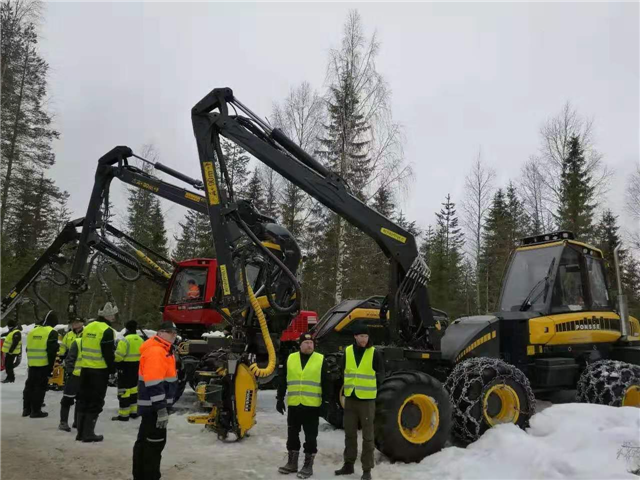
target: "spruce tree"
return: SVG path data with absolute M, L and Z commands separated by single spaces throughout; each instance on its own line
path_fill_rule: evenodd
M 593 233 L 593 214 L 595 206 L 594 201 L 595 188 L 591 176 L 588 172 L 583 149 L 577 136 L 573 136 L 570 141 L 568 156 L 563 160 L 560 187 L 559 205 L 556 214 L 556 221 L 561 229 L 572 231 L 578 239 L 590 240 Z
M 264 191 L 257 167 L 256 167 L 253 172 L 247 186 L 244 198 L 252 202 L 253 205 L 258 211 L 263 212 L 265 208 Z
M 227 170 L 234 194 L 237 198 L 241 198 L 245 193 L 249 175 L 249 168 L 250 157 L 243 149 L 236 144 L 223 138 L 221 141 L 221 146 L 226 162 Z

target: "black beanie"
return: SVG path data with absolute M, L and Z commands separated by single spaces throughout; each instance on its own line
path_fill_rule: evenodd
M 43 326 L 47 326 L 54 327 L 58 324 L 58 320 L 57 315 L 54 310 L 49 310 L 45 316 L 45 317 L 42 323 Z
M 125 325 L 125 327 L 127 331 L 135 333 L 137 331 L 138 325 L 136 321 L 134 320 L 129 320 Z
M 356 321 L 358 322 L 355 322 L 351 330 L 352 330 L 353 335 L 367 334 L 368 336 L 369 332 L 369 329 L 366 323 L 365 323 L 361 321 Z
M 308 332 L 301 334 L 298 340 L 298 344 L 302 344 L 302 342 L 307 340 L 311 340 L 315 342 L 312 335 Z

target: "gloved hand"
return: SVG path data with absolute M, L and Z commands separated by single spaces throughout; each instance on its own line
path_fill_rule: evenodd
M 284 401 L 284 399 L 278 397 L 276 405 L 276 409 L 280 414 L 284 415 L 286 408 Z
M 157 415 L 156 428 L 161 429 L 166 429 L 169 421 L 169 415 L 166 408 L 162 408 L 157 411 Z

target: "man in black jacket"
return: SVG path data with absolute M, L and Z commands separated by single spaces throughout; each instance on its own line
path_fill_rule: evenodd
M 351 329 L 354 335 L 354 343 L 345 349 L 345 354 L 342 359 L 342 370 L 345 376 L 344 385 L 345 404 L 344 415 L 345 446 L 344 455 L 344 464 L 339 470 L 335 471 L 335 475 L 349 475 L 354 473 L 354 465 L 357 458 L 357 444 L 358 426 L 361 425 L 363 442 L 361 459 L 363 470 L 362 480 L 372 480 L 371 471 L 374 466 L 374 434 L 375 402 L 377 391 L 385 377 L 384 359 L 380 353 L 372 346 L 367 324 L 358 321 Z
M 281 474 L 297 473 L 298 478 L 306 479 L 312 475 L 314 458 L 317 452 L 317 440 L 319 424 L 319 417 L 327 413 L 324 409 L 328 387 L 328 376 L 324 367 L 324 356 L 314 351 L 315 346 L 313 338 L 308 332 L 300 336 L 299 340 L 300 350 L 289 355 L 286 361 L 280 367 L 277 397 L 276 410 L 283 415 L 286 410 L 285 401 L 285 395 L 289 388 L 288 401 L 289 409 L 287 419 L 288 430 L 287 443 L 288 459 L 287 464 L 278 469 Z M 305 438 L 304 448 L 305 458 L 303 467 L 298 473 L 298 459 L 301 445 L 299 436 L 301 428 L 304 430 Z
M 28 374 L 23 393 L 23 417 L 40 418 L 47 417 L 48 413 L 41 410 L 46 393 L 48 378 L 52 373 L 58 348 L 58 333 L 53 327 L 57 325 L 57 314 L 51 309 L 40 325 L 35 325 L 27 337 L 27 346 Z

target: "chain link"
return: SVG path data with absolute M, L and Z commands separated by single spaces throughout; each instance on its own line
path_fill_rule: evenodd
M 602 360 L 589 364 L 579 379 L 577 387 L 577 399 L 579 402 L 590 403 L 613 406 L 621 406 L 625 390 L 632 385 L 636 385 L 640 386 L 640 367 L 624 362 L 612 360 Z

